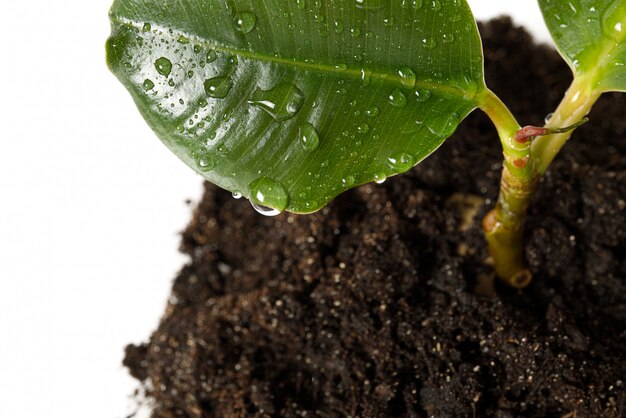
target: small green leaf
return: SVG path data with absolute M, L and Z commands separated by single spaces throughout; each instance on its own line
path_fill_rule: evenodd
M 476 94 L 485 90 L 482 67 L 482 51 L 476 24 L 465 0 L 392 1 L 374 0 L 183 0 L 115 0 L 111 12 L 112 34 L 107 44 L 108 65 L 132 95 L 145 119 L 165 144 L 184 161 L 209 181 L 250 198 L 255 204 L 295 212 L 313 212 L 349 188 L 406 171 L 438 148 L 470 111 L 477 107 Z
M 539 4 L 548 27 L 560 52 L 569 64 L 577 77 L 590 76 L 593 89 L 600 92 L 611 91 L 626 91 L 626 1 L 622 0 L 539 0 Z

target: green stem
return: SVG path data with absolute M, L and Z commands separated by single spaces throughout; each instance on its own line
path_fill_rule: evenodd
M 549 135 L 536 137 L 533 141 L 515 141 L 515 134 L 520 128 L 518 123 L 503 103 L 491 91 L 487 90 L 477 96 L 480 108 L 490 117 L 497 129 L 502 143 L 504 155 L 504 163 L 499 196 L 495 209 L 488 213 L 483 221 L 483 226 L 497 276 L 513 287 L 522 288 L 531 282 L 531 274 L 525 266 L 523 252 L 523 237 L 524 225 L 532 196 L 540 179 L 560 150 L 570 137 L 574 129 L 579 126 L 601 94 L 593 90 L 588 78 L 577 76 L 545 127 L 555 133 Z
M 504 161 L 499 197 L 495 209 L 488 213 L 483 222 L 483 227 L 497 276 L 513 287 L 520 288 L 525 287 L 530 281 L 531 277 L 528 270 L 525 266 L 523 254 L 523 229 L 531 196 L 536 186 L 536 179 L 534 165 L 534 160 L 530 158 L 531 147 L 529 142 L 519 142 L 515 140 L 515 135 L 521 128 L 509 110 L 493 92 L 487 90 L 482 94 L 478 96 L 479 106 L 490 118 L 496 127 L 503 147 Z
M 592 90 L 592 83 L 587 79 L 590 77 L 576 77 L 558 107 L 545 126 L 547 128 L 557 128 L 577 124 L 590 112 L 591 108 L 602 93 Z M 571 136 L 574 130 L 563 132 L 536 138 L 531 147 L 532 154 L 538 176 L 543 175 L 557 154 Z

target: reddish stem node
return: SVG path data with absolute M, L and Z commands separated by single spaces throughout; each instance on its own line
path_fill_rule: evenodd
M 516 133 L 514 138 L 516 142 L 521 143 L 526 143 L 532 140 L 534 137 L 546 135 L 549 129 L 540 127 L 532 126 L 525 126 Z

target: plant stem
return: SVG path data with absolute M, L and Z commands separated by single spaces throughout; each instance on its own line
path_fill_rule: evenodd
M 557 128 L 575 124 L 582 120 L 589 112 L 602 93 L 592 90 L 592 84 L 587 77 L 576 77 L 556 110 L 545 126 L 547 128 Z M 532 156 L 538 176 L 543 175 L 555 157 L 573 133 L 573 130 L 570 131 L 536 138 L 531 147 Z
M 490 253 L 493 259 L 496 275 L 513 287 L 520 288 L 524 287 L 530 282 L 531 276 L 525 266 L 523 254 L 523 229 L 531 196 L 536 186 L 536 179 L 534 165 L 534 160 L 530 158 L 531 149 L 530 142 L 519 142 L 515 140 L 515 135 L 521 128 L 509 110 L 493 92 L 487 90 L 478 97 L 481 109 L 490 117 L 497 129 L 503 148 L 504 160 L 499 197 L 495 208 L 487 214 L 483 222 L 483 226 Z
M 515 141 L 515 134 L 520 128 L 517 122 L 503 103 L 490 90 L 485 90 L 478 98 L 480 108 L 490 117 L 497 129 L 503 146 L 504 160 L 500 191 L 496 207 L 484 217 L 483 226 L 497 276 L 513 287 L 522 288 L 528 285 L 533 277 L 525 266 L 523 252 L 523 239 L 524 225 L 530 201 L 540 179 L 560 150 L 570 137 L 573 130 L 537 137 L 532 141 Z M 593 90 L 590 78 L 576 77 L 557 109 L 544 128 L 556 129 L 579 124 L 588 113 L 601 94 Z

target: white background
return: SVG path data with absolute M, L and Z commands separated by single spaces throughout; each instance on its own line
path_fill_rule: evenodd
M 2 12 L 0 62 L 0 311 L 0 418 L 64 417 L 121 418 L 131 410 L 129 396 L 137 385 L 121 366 L 124 345 L 146 340 L 159 321 L 174 275 L 186 260 L 177 252 L 179 233 L 191 216 L 184 200 L 200 198 L 201 180 L 164 148 L 143 122 L 127 92 L 106 69 L 103 47 L 109 32 L 107 13 L 111 0 L 3 1 Z M 543 41 L 548 37 L 534 0 L 477 0 L 469 1 L 479 19 L 511 12 L 518 23 L 530 25 Z

